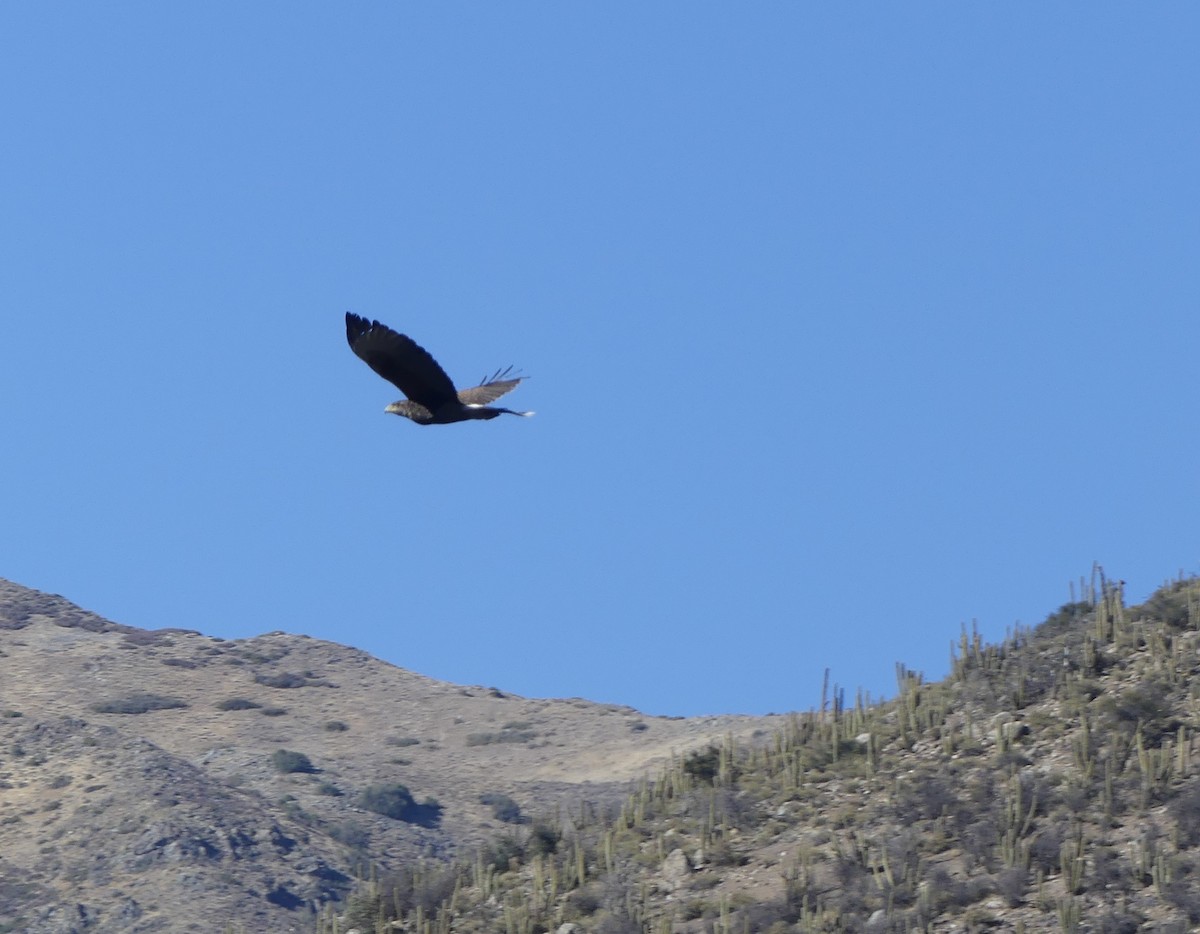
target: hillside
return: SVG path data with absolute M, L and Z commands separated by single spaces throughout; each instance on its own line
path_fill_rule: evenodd
M 318 931 L 511 932 L 568 934 L 1007 931 L 1182 932 L 1200 930 L 1200 790 L 1195 733 L 1200 705 L 1200 582 L 1186 579 L 1166 586 L 1141 606 L 1125 607 L 1121 585 L 1098 578 L 1083 601 L 1063 606 L 1036 629 L 1015 631 L 1003 644 L 990 646 L 965 630 L 957 644 L 951 676 L 934 684 L 898 666 L 898 698 L 882 704 L 829 691 L 823 710 L 790 718 L 768 743 L 746 743 L 735 736 L 677 759 L 614 809 L 582 809 L 510 834 L 483 850 L 473 862 L 443 869 L 432 864 L 358 884 L 346 914 L 323 916 Z
M 245 640 L 226 641 L 175 629 L 147 631 L 112 623 L 58 598 L 0 580 L 0 932 L 210 932 L 232 923 L 247 931 L 313 931 L 315 910 L 344 898 L 362 866 L 395 870 L 422 856 L 444 860 L 467 853 L 529 813 L 622 799 L 633 780 L 662 766 L 674 754 L 730 734 L 747 741 L 782 718 L 722 717 L 683 719 L 649 717 L 631 709 L 579 700 L 531 700 L 488 687 L 463 687 L 422 677 L 338 644 L 277 632 Z
M 1200 708 L 1200 581 L 1173 581 L 1140 606 L 1126 607 L 1121 586 L 1098 576 L 1084 597 L 994 646 L 963 630 L 948 678 L 932 683 L 898 665 L 896 699 L 880 703 L 827 686 L 821 710 L 786 717 L 662 719 L 579 700 L 533 700 L 432 681 L 341 646 L 281 633 L 228 642 L 177 630 L 142 631 L 103 620 L 61 599 L 0 583 L 0 932 L 270 931 L 561 934 L 1027 931 L 1184 932 L 1200 927 L 1200 764 L 1194 736 Z

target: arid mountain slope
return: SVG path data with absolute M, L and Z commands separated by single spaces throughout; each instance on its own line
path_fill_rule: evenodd
M 1140 606 L 1125 606 L 1122 587 L 1097 572 L 1082 601 L 1064 605 L 1033 630 L 1018 629 L 997 646 L 963 631 L 950 676 L 936 683 L 898 667 L 898 698 L 882 703 L 848 702 L 834 689 L 824 710 L 791 717 L 769 742 L 742 746 L 735 739 L 686 756 L 654 782 L 641 785 L 618 812 L 575 819 L 493 846 L 486 861 L 457 869 L 453 894 L 444 880 L 429 898 L 430 874 L 359 884 L 342 918 L 322 917 L 318 934 L 343 933 L 348 925 L 383 934 L 377 916 L 419 933 L 491 934 L 498 931 L 590 934 L 797 934 L 1007 931 L 1186 934 L 1200 928 L 1200 579 L 1172 581 Z
M 109 623 L 56 598 L 0 583 L 0 934 L 182 931 L 459 934 L 822 934 L 826 932 L 1011 931 L 1186 934 L 1200 925 L 1200 578 L 1172 581 L 1139 606 L 1125 606 L 1123 588 L 1097 572 L 1082 598 L 995 646 L 963 631 L 949 677 L 934 683 L 899 666 L 896 698 L 876 704 L 831 690 L 821 710 L 786 717 L 662 720 L 583 701 L 539 701 L 430 681 L 342 647 L 278 633 L 232 643 L 178 631 L 145 632 Z
M 534 815 L 582 799 L 601 801 L 623 796 L 631 781 L 660 769 L 672 756 L 730 735 L 744 742 L 771 730 L 781 719 L 730 716 L 694 719 L 655 718 L 627 708 L 575 700 L 535 700 L 508 695 L 494 688 L 462 687 L 419 676 L 344 646 L 277 632 L 246 640 L 225 641 L 182 630 L 145 631 L 112 623 L 56 597 L 0 580 L 0 931 L 57 932 L 211 931 L 231 922 L 251 930 L 312 931 L 314 909 L 346 892 L 351 874 L 369 860 L 387 869 L 420 855 L 449 857 L 505 828 L 480 795 L 504 796 Z M 365 808 L 363 793 L 398 785 L 412 793 L 404 820 L 384 816 Z

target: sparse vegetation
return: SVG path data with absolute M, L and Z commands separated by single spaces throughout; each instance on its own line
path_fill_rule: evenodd
M 249 699 L 238 697 L 232 697 L 220 701 L 215 705 L 217 709 L 225 711 L 230 711 L 256 709 L 260 709 L 262 705 Z
M 571 921 L 590 931 L 667 934 L 689 919 L 702 919 L 713 934 L 810 932 L 1010 929 L 1072 931 L 1188 930 L 1200 922 L 1200 803 L 1200 770 L 1196 746 L 1200 666 L 1200 581 L 1176 582 L 1140 607 L 1125 608 L 1120 588 L 1098 575 L 1084 600 L 1065 605 L 1034 630 L 1018 629 L 997 646 L 964 629 L 949 678 L 937 683 L 898 665 L 896 699 L 881 703 L 825 685 L 819 710 L 788 718 L 779 733 L 745 745 L 729 739 L 683 755 L 613 812 L 588 808 L 535 823 L 527 835 L 510 829 L 457 868 L 456 896 L 421 912 L 429 931 L 551 931 Z M 414 910 L 392 912 L 385 878 L 374 889 L 377 917 L 415 923 Z M 751 895 L 747 882 L 770 874 L 771 859 L 782 852 L 775 895 Z M 468 744 L 504 742 L 497 734 L 470 734 Z M 507 796 L 489 793 L 481 802 L 504 810 Z M 680 881 L 663 881 L 672 851 Z M 514 722 L 501 731 L 519 735 L 528 724 Z
M 773 721 L 779 728 L 756 735 L 691 733 L 701 745 L 680 744 L 674 758 L 618 799 L 571 800 L 552 810 L 526 804 L 531 821 L 508 795 L 472 785 L 490 764 L 544 761 L 541 754 L 502 745 L 570 735 L 552 702 L 453 696 L 447 719 L 370 719 L 333 691 L 294 693 L 293 718 L 276 724 L 201 711 L 120 723 L 81 712 L 93 695 L 48 718 L 37 691 L 17 695 L 26 717 L 0 716 L 0 778 L 6 866 L 27 840 L 46 880 L 99 892 L 118 852 L 142 876 L 157 862 L 202 879 L 272 868 L 255 879 L 256 903 L 299 909 L 305 901 L 325 904 L 320 930 L 345 932 L 351 919 L 376 932 L 395 919 L 414 934 L 554 931 L 572 922 L 588 933 L 629 931 L 644 934 L 831 934 L 836 931 L 1188 931 L 1200 926 L 1200 615 L 1200 581 L 1174 581 L 1140 606 L 1125 606 L 1121 585 L 1098 577 L 1038 627 L 1016 629 L 994 645 L 966 626 L 955 641 L 950 674 L 938 682 L 898 665 L 895 697 L 882 703 L 825 682 L 813 710 Z M 450 756 L 471 764 L 452 800 L 469 804 L 441 828 L 442 805 L 389 782 L 398 775 L 423 782 Z M 223 681 L 181 697 L 203 707 L 287 712 L 228 695 L 268 690 L 250 685 L 248 671 L 211 668 Z M 162 644 L 111 651 L 119 636 L 106 639 L 107 660 L 150 673 L 146 693 L 178 676 L 179 692 L 199 679 L 162 668 Z M 239 730 L 268 746 L 311 748 L 330 774 L 304 775 L 305 754 L 270 770 L 295 777 L 265 781 L 263 747 L 247 761 Z M 465 825 L 479 827 L 486 814 L 505 826 L 453 863 L 431 858 Z M 650 735 L 635 736 L 637 713 L 613 706 L 607 736 L 642 751 L 673 725 L 655 718 Z M 497 768 L 493 787 L 519 791 L 522 803 L 543 800 L 551 781 Z M 350 721 L 371 756 L 334 761 L 330 750 L 357 747 L 322 731 Z M 399 771 L 385 746 L 418 745 L 400 729 L 422 732 L 418 769 Z M 202 751 L 180 757 L 175 729 L 207 730 Z M 13 896 L 3 883 L 0 905 L 50 904 L 43 889 Z M 351 902 L 332 900 L 354 865 L 362 878 Z M 292 643 L 274 636 L 255 643 L 276 662 Z M 461 741 L 473 722 L 496 731 L 467 751 Z M 318 654 L 295 653 L 293 667 L 328 671 Z M 186 637 L 176 634 L 174 654 L 201 657 Z M 578 701 L 568 715 L 595 716 L 595 707 Z M 138 811 L 116 818 L 123 801 L 137 799 Z M 14 640 L 26 668 L 35 654 Z
M 276 675 L 268 675 L 260 674 L 255 676 L 256 683 L 269 687 L 279 689 L 295 689 L 321 683 L 307 673 L 284 672 Z
M 123 638 L 125 645 L 131 648 L 158 646 L 170 646 L 172 641 L 168 632 L 164 630 L 131 630 L 124 633 Z
M 529 742 L 536 738 L 538 734 L 531 730 L 521 730 L 505 728 L 497 732 L 478 732 L 468 734 L 465 741 L 467 746 L 476 746 L 500 743 L 524 743 Z
M 317 771 L 306 754 L 284 749 L 278 749 L 271 755 L 271 763 L 275 770 L 283 774 L 296 773 L 312 773 Z
M 359 803 L 365 809 L 396 820 L 404 820 L 406 815 L 416 804 L 407 787 L 401 784 L 394 783 L 385 785 L 372 785 L 362 791 L 359 797 Z
M 184 708 L 188 706 L 186 702 L 178 698 L 150 693 L 134 693 L 125 696 L 95 703 L 91 706 L 94 711 L 101 713 L 134 714 L 141 714 L 153 711 Z
M 510 797 L 504 794 L 495 792 L 480 794 L 480 803 L 492 807 L 493 818 L 508 823 L 523 823 L 526 819 L 522 816 L 520 806 Z
M 359 805 L 365 809 L 393 819 L 426 826 L 436 826 L 440 820 L 442 807 L 434 798 L 428 798 L 418 805 L 406 786 L 397 783 L 369 785 L 359 794 Z
M 353 820 L 346 820 L 339 823 L 328 825 L 323 829 L 333 839 L 353 850 L 366 851 L 370 841 L 370 833 L 360 822 Z

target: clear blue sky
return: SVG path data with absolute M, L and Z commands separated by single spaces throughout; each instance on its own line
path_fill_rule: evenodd
M 0 576 L 64 596 L 120 622 L 238 637 L 279 629 L 346 642 L 425 675 L 536 696 L 582 696 L 668 714 L 805 709 L 818 703 L 823 669 L 845 688 L 892 693 L 895 661 L 940 678 L 959 627 L 975 618 L 989 639 L 1045 618 L 1097 560 L 1139 600 L 1169 576 L 1199 569 L 1200 9 L 1196 4 L 404 3 L 11 3 L 0 4 L 0 434 Z M 513 362 L 534 376 L 509 399 L 537 417 L 422 428 L 382 412 L 399 394 L 351 355 L 344 338 L 345 310 L 380 319 L 422 342 L 461 383 Z

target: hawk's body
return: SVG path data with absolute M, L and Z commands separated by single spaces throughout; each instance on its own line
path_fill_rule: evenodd
M 377 322 L 346 312 L 347 339 L 352 351 L 378 374 L 401 390 L 407 398 L 390 404 L 384 411 L 406 417 L 419 424 L 445 424 L 467 420 L 490 419 L 505 413 L 527 417 L 533 414 L 488 405 L 513 389 L 526 377 L 509 377 L 512 368 L 497 372 L 477 386 L 457 392 L 451 379 L 429 353 L 409 338 Z

